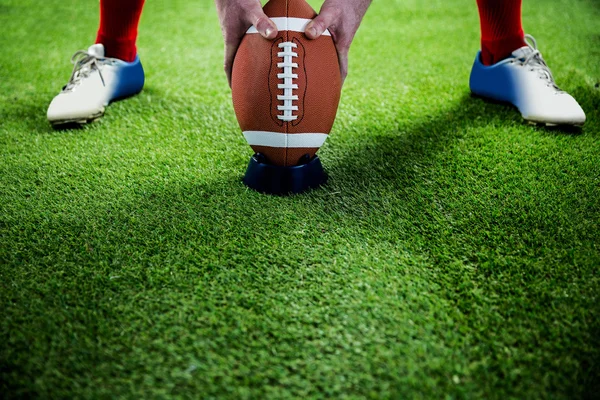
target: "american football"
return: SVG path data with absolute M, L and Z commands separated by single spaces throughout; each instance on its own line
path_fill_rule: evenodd
M 294 166 L 312 158 L 325 141 L 334 122 L 341 91 L 341 78 L 337 54 L 330 32 L 326 31 L 319 39 L 311 40 L 304 35 L 305 26 L 318 14 L 303 0 L 271 0 L 263 8 L 266 15 L 274 21 L 278 29 L 278 36 L 272 40 L 264 39 L 253 26 L 248 30 L 241 43 L 235 57 L 232 74 L 232 96 L 236 116 L 245 138 L 254 151 L 263 155 L 268 163 L 279 166 Z

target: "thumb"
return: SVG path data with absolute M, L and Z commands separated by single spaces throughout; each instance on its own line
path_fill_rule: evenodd
M 273 39 L 277 36 L 278 30 L 276 25 L 263 11 L 260 5 L 260 2 L 256 2 L 255 6 L 248 10 L 247 15 L 248 22 L 253 25 L 262 36 L 267 39 Z
M 332 7 L 333 8 L 322 8 L 320 14 L 315 17 L 312 21 L 307 24 L 305 31 L 306 36 L 310 39 L 315 39 L 321 36 L 324 31 L 333 23 L 338 16 L 338 12 L 337 9 Z

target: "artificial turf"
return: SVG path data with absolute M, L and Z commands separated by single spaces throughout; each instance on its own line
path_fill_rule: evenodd
M 98 18 L 97 1 L 62 1 L 0 0 L 0 367 L 0 397 L 83 398 L 305 398 L 598 398 L 600 394 L 600 25 L 600 7 L 596 1 L 524 0 L 524 29 L 534 35 L 560 86 L 577 98 L 589 117 L 581 132 L 542 129 L 524 124 L 515 109 L 469 97 L 468 74 L 479 43 L 475 1 L 375 0 L 350 50 L 350 70 L 332 135 L 319 153 L 331 177 L 324 188 L 289 197 L 264 196 L 247 189 L 240 181 L 251 153 L 237 126 L 222 65 L 222 40 L 212 1 L 151 1 L 145 6 L 138 44 L 148 83 L 139 96 L 111 105 L 104 118 L 82 129 L 53 131 L 45 119 L 46 106 L 69 77 L 71 53 L 92 43 Z

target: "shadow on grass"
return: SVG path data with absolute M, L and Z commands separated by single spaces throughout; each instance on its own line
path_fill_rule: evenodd
M 595 132 L 599 132 L 600 118 L 600 76 L 598 76 L 596 83 L 592 86 L 582 85 L 575 88 L 571 93 L 576 100 L 580 103 L 586 114 L 586 123 L 583 128 L 585 132 L 587 129 L 589 133 L 594 133 L 591 129 L 595 129 Z M 600 41 L 600 35 L 599 37 L 599 43 Z
M 0 117 L 4 125 L 9 126 L 16 130 L 25 130 L 29 132 L 41 133 L 48 132 L 54 132 L 47 119 L 46 115 L 48 104 L 36 103 L 29 99 L 15 97 L 12 102 L 0 108 Z
M 416 183 L 417 176 L 415 172 L 418 167 L 425 164 L 437 154 L 443 151 L 464 136 L 464 131 L 471 128 L 481 127 L 490 124 L 492 119 L 500 119 L 506 124 L 521 124 L 521 119 L 511 106 L 491 103 L 466 95 L 450 108 L 433 115 L 423 116 L 420 121 L 398 126 L 395 130 L 387 132 L 378 132 L 378 128 L 367 125 L 360 125 L 353 129 L 352 147 L 357 150 L 353 152 L 346 152 L 344 157 L 335 160 L 331 167 L 341 172 L 333 177 L 335 181 L 339 181 L 341 188 L 347 187 L 351 193 L 357 182 L 364 182 L 369 186 L 391 185 L 402 187 Z
M 415 183 L 415 167 L 424 163 L 462 137 L 465 130 L 473 128 L 481 128 L 497 122 L 505 125 L 522 126 L 525 131 L 533 131 L 546 135 L 579 135 L 583 133 L 596 134 L 600 117 L 600 88 L 579 86 L 571 94 L 579 101 L 587 116 L 587 122 L 583 127 L 530 125 L 523 121 L 517 109 L 511 105 L 489 101 L 468 95 L 463 96 L 458 103 L 434 116 L 424 116 L 420 122 L 400 126 L 394 131 L 364 135 L 362 133 L 373 133 L 378 128 L 366 125 L 360 125 L 354 128 L 353 146 L 356 151 L 334 161 L 330 166 L 340 173 L 333 175 L 333 182 L 339 183 L 337 190 L 350 189 L 346 194 L 353 194 L 357 182 L 365 182 L 367 186 L 376 187 L 386 183 L 401 187 Z
M 130 286 L 116 289 L 125 292 L 124 297 L 152 288 L 176 287 L 187 290 L 196 285 L 195 280 L 226 287 L 228 279 L 236 285 L 264 285 L 263 276 L 273 275 L 270 289 L 285 288 L 289 291 L 290 266 L 304 266 L 333 259 L 342 252 L 351 255 L 355 248 L 369 249 L 369 241 L 388 241 L 390 250 L 404 247 L 410 253 L 423 257 L 434 271 L 433 284 L 441 288 L 436 295 L 456 305 L 460 317 L 484 353 L 493 355 L 498 361 L 491 362 L 492 371 L 478 371 L 481 377 L 491 374 L 502 377 L 506 370 L 501 351 L 486 337 L 486 329 L 516 329 L 507 336 L 525 341 L 532 338 L 529 333 L 517 330 L 520 323 L 543 339 L 552 317 L 535 321 L 523 317 L 523 307 L 538 312 L 553 300 L 540 293 L 540 287 L 529 287 L 526 280 L 543 279 L 544 272 L 509 264 L 518 258 L 508 259 L 508 265 L 491 279 L 515 282 L 506 296 L 498 288 L 488 284 L 489 272 L 477 265 L 464 266 L 462 262 L 476 247 L 470 243 L 457 244 L 446 221 L 437 219 L 431 202 L 423 202 L 419 197 L 424 185 L 422 170 L 436 168 L 435 159 L 464 138 L 467 130 L 500 124 L 522 126 L 521 116 L 509 106 L 492 104 L 465 95 L 448 109 L 423 117 L 418 121 L 384 125 L 392 127 L 388 132 L 370 124 L 372 119 L 358 124 L 331 149 L 328 164 L 332 181 L 323 188 L 303 195 L 284 198 L 260 195 L 245 188 L 240 179 L 246 164 L 239 166 L 240 175 L 212 181 L 203 180 L 201 176 L 184 176 L 141 183 L 127 182 L 112 202 L 95 200 L 93 193 L 75 208 L 67 200 L 54 211 L 31 215 L 32 220 L 12 230 L 14 242 L 29 244 L 6 260 L 7 264 L 37 266 L 62 289 L 84 296 L 108 290 L 107 277 L 121 275 Z M 587 354 L 579 354 L 578 339 L 572 344 L 567 340 L 547 349 L 543 362 L 553 359 L 581 359 L 582 371 L 592 365 Z M 486 226 L 510 224 L 515 236 L 527 231 L 528 227 L 497 218 L 486 210 L 487 203 L 476 203 L 473 210 Z M 12 107 L 9 117 L 16 122 L 26 119 L 28 128 L 34 123 L 42 124 L 50 131 L 39 106 L 28 105 L 19 111 Z M 483 289 L 498 290 L 493 306 L 500 309 L 486 314 L 477 293 Z M 597 92 L 581 93 L 586 108 L 598 104 Z M 571 309 L 559 300 L 555 302 L 566 311 L 547 311 L 560 319 Z M 582 335 L 588 328 L 590 337 L 599 337 L 596 325 L 576 331 Z M 73 277 L 72 287 L 65 287 L 59 272 Z M 478 242 L 494 251 L 496 237 Z M 532 341 L 516 344 L 529 352 L 538 344 Z M 326 232 L 334 233 L 337 248 L 328 246 Z M 78 275 L 74 266 L 86 266 L 87 275 Z M 518 368 L 534 370 L 538 366 L 525 363 Z M 578 238 L 564 244 L 576 249 Z M 518 322 L 511 325 L 504 320 L 505 316 Z M 100 193 L 104 189 L 101 182 L 94 189 Z M 485 357 L 476 351 L 471 357 Z M 403 218 L 389 217 L 393 212 Z M 505 254 L 495 254 L 501 261 Z

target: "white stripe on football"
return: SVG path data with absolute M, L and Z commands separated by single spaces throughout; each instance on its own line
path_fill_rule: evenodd
M 305 28 L 307 24 L 312 20 L 310 19 L 303 18 L 281 17 L 274 17 L 270 19 L 276 24 L 278 31 L 284 31 L 305 32 Z M 247 34 L 258 33 L 257 29 L 253 26 L 248 29 Z M 326 30 L 321 34 L 327 36 L 331 36 L 330 31 Z
M 258 131 L 244 131 L 243 134 L 249 145 L 263 146 L 281 148 L 320 148 L 325 141 L 328 135 L 323 133 L 299 133 L 287 134 L 278 132 Z

